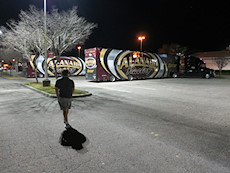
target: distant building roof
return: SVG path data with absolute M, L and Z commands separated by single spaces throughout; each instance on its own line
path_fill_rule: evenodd
M 202 52 L 198 52 L 191 55 L 192 56 L 198 57 L 201 58 L 208 58 L 223 57 L 230 57 L 230 51 L 228 50 L 222 50 L 220 51 L 216 51 Z
M 206 62 L 206 66 L 209 68 L 216 70 L 218 70 L 218 68 L 216 64 L 214 59 L 217 58 L 229 58 L 230 60 L 230 51 L 228 50 L 222 50 L 220 51 L 215 51 L 203 52 L 199 52 L 192 54 L 191 55 L 191 56 L 195 56 L 196 57 L 201 58 Z M 230 62 L 228 65 L 223 68 L 223 70 L 230 70 Z

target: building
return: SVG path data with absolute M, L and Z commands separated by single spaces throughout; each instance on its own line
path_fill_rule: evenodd
M 201 52 L 195 53 L 190 56 L 194 56 L 202 59 L 206 62 L 206 67 L 209 68 L 216 70 L 219 70 L 214 60 L 216 58 L 228 58 L 229 60 L 229 64 L 222 69 L 223 70 L 230 70 L 230 51 L 228 50 L 220 50 L 222 51 L 217 51 Z

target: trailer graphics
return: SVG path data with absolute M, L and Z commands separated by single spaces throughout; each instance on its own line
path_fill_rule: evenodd
M 203 60 L 196 57 L 186 56 L 180 57 L 180 56 L 164 54 L 159 54 L 144 52 L 125 50 L 110 49 L 100 48 L 85 49 L 86 71 L 86 79 L 96 81 L 104 81 L 127 80 L 140 79 L 153 78 L 176 77 L 204 77 L 206 78 L 215 77 L 215 73 L 214 70 L 206 68 L 205 62 Z
M 51 60 L 51 58 L 47 60 L 48 70 L 48 74 L 52 76 L 55 74 L 55 65 L 56 63 L 57 73 L 61 73 L 63 69 L 68 69 L 68 70 L 71 74 L 72 75 L 78 75 L 83 70 L 84 66 L 80 59 L 78 59 L 74 57 L 63 57 L 59 59 L 59 62 L 55 57 L 53 58 Z
M 156 76 L 155 75 L 158 70 L 158 62 L 156 56 L 138 52 L 137 52 L 128 51 L 124 52 L 115 60 L 117 68 L 116 69 L 120 78 L 128 79 L 128 76 L 132 75 L 133 76 L 142 78 L 143 77 L 152 78 L 152 76 Z
M 119 80 L 130 80 L 135 79 L 156 78 L 160 78 L 168 75 L 168 68 L 166 64 L 157 54 L 135 51 L 111 49 L 105 49 L 93 48 L 91 49 L 86 49 L 85 51 L 86 75 L 86 79 L 90 80 L 101 81 L 112 80 L 110 81 Z
M 52 58 L 48 58 L 47 61 L 47 71 L 49 76 L 55 76 L 55 63 L 56 65 L 57 73 L 59 74 L 61 73 L 63 69 L 68 69 L 71 75 L 84 75 L 85 73 L 85 64 L 83 60 L 79 58 L 73 57 L 60 57 L 58 61 L 56 56 Z M 32 68 L 37 70 L 40 74 L 40 75 L 44 75 L 45 74 L 44 63 L 45 60 L 43 56 L 38 56 L 32 55 L 30 59 L 30 64 Z

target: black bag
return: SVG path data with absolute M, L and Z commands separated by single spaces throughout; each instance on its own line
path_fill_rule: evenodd
M 64 146 L 72 146 L 73 149 L 79 150 L 83 149 L 83 148 L 82 144 L 86 141 L 86 137 L 75 129 L 71 128 L 66 129 L 68 130 L 63 131 L 63 132 L 60 138 L 60 144 Z

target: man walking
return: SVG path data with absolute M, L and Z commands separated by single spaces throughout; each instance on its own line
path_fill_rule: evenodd
M 70 128 L 71 127 L 68 122 L 68 116 L 69 110 L 71 107 L 72 99 L 72 95 L 74 91 L 74 84 L 73 80 L 71 80 L 68 76 L 68 70 L 63 70 L 62 73 L 62 77 L 56 80 L 55 88 L 56 94 L 58 98 L 58 102 L 60 106 L 60 109 L 63 110 L 64 122 L 66 126 L 66 128 Z

